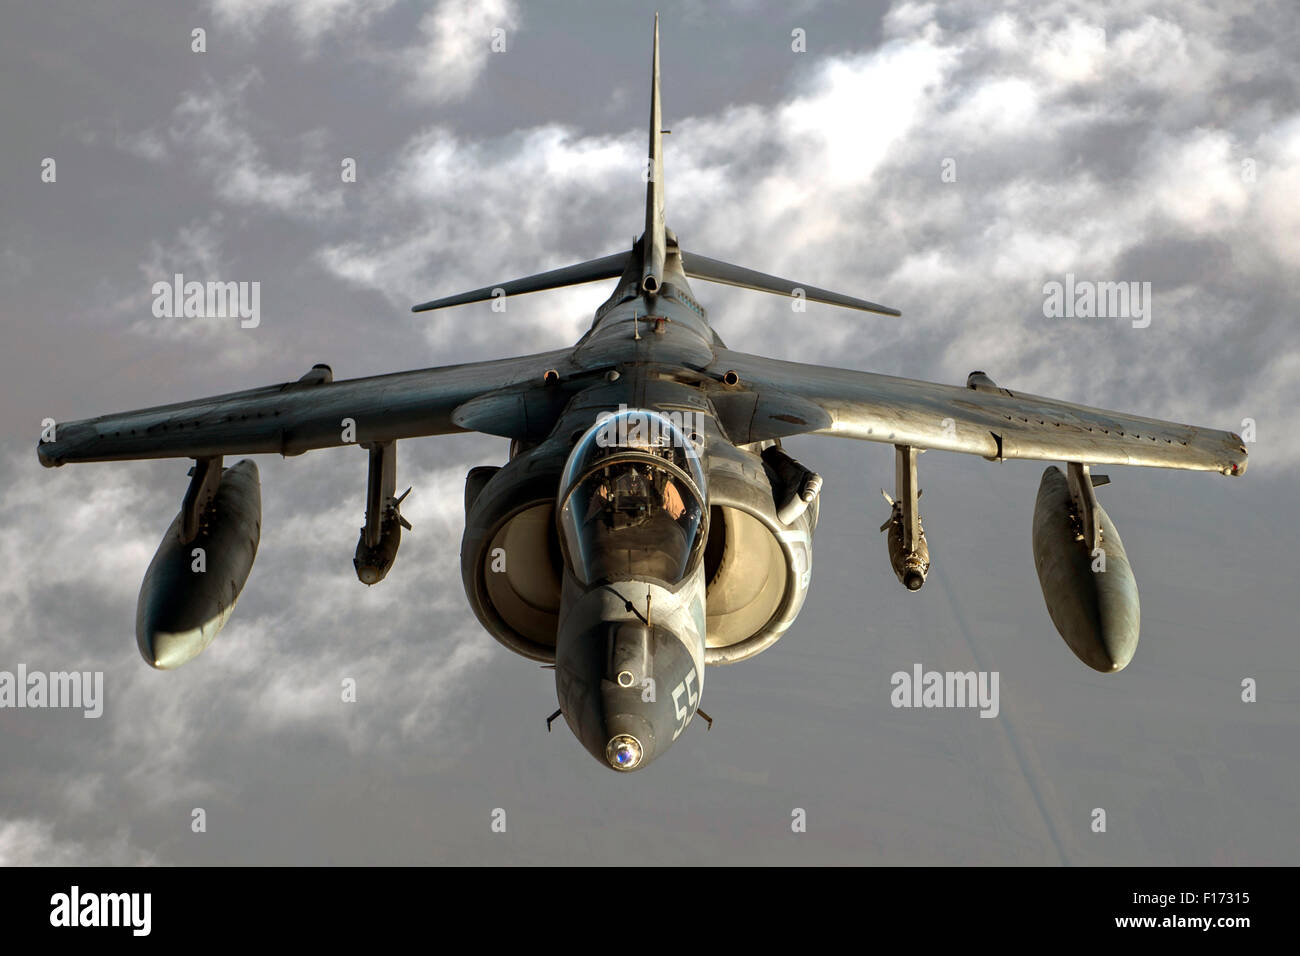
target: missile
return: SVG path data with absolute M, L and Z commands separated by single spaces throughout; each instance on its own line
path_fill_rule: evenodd
M 910 591 L 917 591 L 923 586 L 931 566 L 926 537 L 920 518 L 916 517 L 917 536 L 914 548 L 908 548 L 906 541 L 906 523 L 901 500 L 895 500 L 882 489 L 882 494 L 891 506 L 891 516 L 880 528 L 881 532 L 888 531 L 887 544 L 890 564 L 900 582 Z
M 908 445 L 895 445 L 895 476 L 896 498 L 881 488 L 882 495 L 891 507 L 890 517 L 879 527 L 882 532 L 888 531 L 887 544 L 891 566 L 899 580 L 910 591 L 917 591 L 923 586 L 931 566 L 928 546 L 919 511 L 919 499 L 922 493 L 918 483 L 917 457 L 922 450 Z
M 402 529 L 411 530 L 411 525 L 400 515 L 400 506 L 410 492 L 410 488 L 399 497 L 395 496 L 396 445 L 394 441 L 374 443 L 364 446 L 368 450 L 369 458 L 366 500 L 366 517 L 354 555 L 354 567 L 359 580 L 370 587 L 383 580 L 393 565 L 400 543 Z
M 368 586 L 372 586 L 384 578 L 393 565 L 400 543 L 402 528 L 410 529 L 411 525 L 400 514 L 400 505 L 410 492 L 409 488 L 403 495 L 390 501 L 383 510 L 377 537 L 373 544 L 368 543 L 367 529 L 362 527 L 354 558 L 354 567 L 360 581 Z
M 1073 653 L 1087 665 L 1105 674 L 1122 670 L 1132 658 L 1139 638 L 1140 608 L 1136 582 L 1122 542 L 1112 521 L 1090 492 L 1094 479 L 1081 468 L 1081 496 L 1090 499 L 1093 521 L 1086 523 L 1065 476 L 1056 466 L 1047 467 L 1040 483 L 1033 520 L 1033 554 L 1042 592 L 1053 623 Z
M 146 662 L 156 669 L 175 669 L 201 653 L 226 623 L 251 570 L 260 539 L 261 500 L 258 469 L 252 460 L 246 459 L 223 471 L 211 499 L 193 514 L 198 524 L 187 530 L 186 507 L 182 507 L 165 534 L 143 580 L 137 606 L 136 632 L 139 649 Z

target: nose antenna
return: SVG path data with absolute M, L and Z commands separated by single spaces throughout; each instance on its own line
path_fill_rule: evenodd
M 706 728 L 706 732 L 711 731 L 713 720 L 708 714 L 698 707 L 696 709 L 696 714 L 706 721 L 707 726 Z
M 556 720 L 562 713 L 562 709 L 558 709 L 546 719 L 546 725 L 548 733 L 551 732 L 551 726 L 554 720 Z

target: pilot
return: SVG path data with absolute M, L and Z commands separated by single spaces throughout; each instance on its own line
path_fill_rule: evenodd
M 667 478 L 664 482 L 662 505 L 666 513 L 675 521 L 682 517 L 686 509 L 680 493 L 677 488 L 675 483 L 671 478 Z
M 615 491 L 620 498 L 625 496 L 637 499 L 648 497 L 645 479 L 642 475 L 637 465 L 632 464 L 617 477 Z
M 597 517 L 609 507 L 612 496 L 608 481 L 602 479 L 589 501 L 584 521 L 589 521 Z
M 672 478 L 646 466 L 629 464 L 612 480 L 602 479 L 588 501 L 584 521 L 590 521 L 618 505 L 641 512 L 647 511 L 654 512 L 656 503 L 672 521 L 679 521 L 687 511 L 681 492 Z M 643 513 L 646 519 L 652 515 Z

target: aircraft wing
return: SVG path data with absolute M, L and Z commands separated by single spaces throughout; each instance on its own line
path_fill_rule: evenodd
M 736 402 L 733 406 L 749 417 L 747 437 L 732 436 L 734 441 L 752 441 L 798 433 L 818 433 L 932 449 L 978 454 L 991 460 L 1016 459 L 1071 461 L 1086 464 L 1119 464 L 1244 474 L 1248 454 L 1237 434 L 1103 410 L 998 388 L 981 373 L 973 373 L 969 387 L 944 385 L 856 371 L 776 360 L 717 348 L 715 370 L 735 371 L 739 379 L 734 387 L 755 395 L 752 410 Z M 728 427 L 744 434 L 745 423 Z
M 56 423 L 53 441 L 42 441 L 37 448 L 42 464 L 52 467 L 72 462 L 175 458 L 265 453 L 295 455 L 312 449 L 344 445 L 344 419 L 352 419 L 356 444 L 466 431 L 452 420 L 456 407 L 487 392 L 535 381 L 540 385 L 547 370 L 570 371 L 569 349 L 513 358 L 432 368 L 333 382 L 327 369 L 319 366 L 301 380 L 78 421 Z

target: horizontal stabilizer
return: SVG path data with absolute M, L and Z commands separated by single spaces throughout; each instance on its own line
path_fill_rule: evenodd
M 901 316 L 899 311 L 886 306 L 801 283 L 796 282 L 692 253 L 681 252 L 683 269 L 687 276 L 729 285 L 786 296 L 794 296 L 796 289 L 800 289 L 807 300 L 846 307 L 891 316 Z
M 625 251 L 574 265 L 423 303 L 412 307 L 412 312 L 421 312 L 491 299 L 496 295 L 509 296 L 587 283 L 622 276 L 631 253 Z

